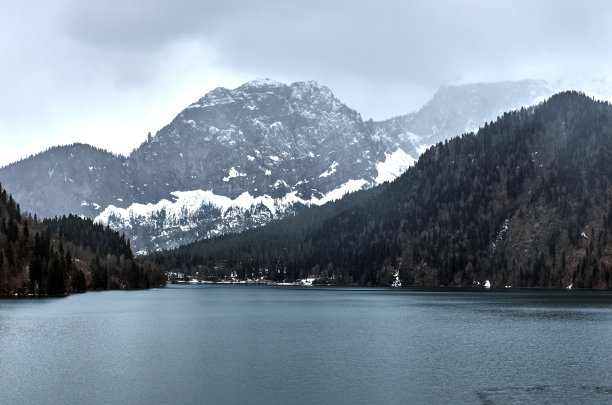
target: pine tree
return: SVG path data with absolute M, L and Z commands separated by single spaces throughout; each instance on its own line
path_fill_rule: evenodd
M 29 228 L 27 220 L 26 222 L 25 220 L 23 226 L 23 231 L 24 239 L 26 242 L 29 238 Z
M 15 264 L 15 260 L 13 251 L 12 244 L 9 242 L 6 247 L 5 250 L 5 254 L 8 264 L 9 268 L 13 266 Z

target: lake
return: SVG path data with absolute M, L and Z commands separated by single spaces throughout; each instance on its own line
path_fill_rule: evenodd
M 183 286 L 172 285 L 159 290 L 91 292 L 60 298 L 0 300 L 0 403 L 96 403 L 273 404 L 472 403 L 481 404 L 568 403 L 612 404 L 612 292 L 505 290 L 499 291 L 339 288 L 326 289 L 205 285 Z

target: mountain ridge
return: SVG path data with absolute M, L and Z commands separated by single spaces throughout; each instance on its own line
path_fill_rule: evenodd
M 432 139 L 432 135 L 411 133 L 410 122 L 427 122 L 433 114 L 419 120 L 418 112 L 399 118 L 379 122 L 363 121 L 359 113 L 343 104 L 328 88 L 313 81 L 286 84 L 260 78 L 233 89 L 217 88 L 186 107 L 167 125 L 145 141 L 127 157 L 99 155 L 94 165 L 86 159 L 77 163 L 69 150 L 61 156 L 54 152 L 0 169 L 0 177 L 22 201 L 25 209 L 46 217 L 71 213 L 91 217 L 128 235 L 139 253 L 176 246 L 193 240 L 255 227 L 310 206 L 341 197 L 344 193 L 370 187 L 393 179 L 410 166 Z M 549 91 L 538 82 L 517 83 L 522 98 L 530 98 L 534 88 L 542 94 Z M 451 114 L 445 114 L 454 120 L 433 136 L 448 136 L 451 127 L 464 129 L 466 125 Z M 440 101 L 434 97 L 433 110 L 450 111 L 458 96 Z M 505 90 L 503 85 L 472 85 L 489 94 Z M 468 114 L 484 107 L 476 102 Z M 469 90 L 476 99 L 478 91 Z

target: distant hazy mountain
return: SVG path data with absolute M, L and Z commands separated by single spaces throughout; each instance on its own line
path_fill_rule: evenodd
M 85 145 L 77 144 L 54 148 L 0 169 L 0 179 L 22 204 L 23 209 L 46 217 L 70 213 L 88 216 L 125 233 L 131 239 L 134 250 L 140 253 L 177 246 L 198 239 L 259 226 L 311 205 L 319 205 L 340 197 L 348 192 L 371 187 L 397 177 L 432 143 L 476 128 L 505 111 L 536 103 L 553 92 L 544 82 L 532 81 L 445 86 L 420 111 L 380 122 L 363 121 L 360 115 L 337 99 L 329 89 L 314 82 L 299 82 L 288 85 L 265 79 L 249 82 L 233 90 L 217 88 L 183 110 L 174 120 L 125 158 Z
M 375 136 L 384 139 L 388 139 L 390 143 L 397 143 L 408 153 L 416 158 L 428 146 L 440 141 L 465 133 L 475 131 L 486 122 L 494 120 L 505 112 L 522 107 L 536 104 L 542 101 L 554 93 L 553 87 L 544 81 L 527 80 L 515 82 L 509 81 L 503 82 L 470 84 L 453 86 L 444 86 L 435 94 L 431 100 L 418 111 L 375 123 Z
M 72 213 L 94 218 L 103 207 L 116 203 L 116 199 L 128 193 L 130 189 L 126 182 L 129 177 L 125 167 L 126 158 L 84 144 L 74 144 L 67 146 L 59 146 L 17 162 L 0 169 L 0 180 L 20 202 L 23 210 L 46 217 Z

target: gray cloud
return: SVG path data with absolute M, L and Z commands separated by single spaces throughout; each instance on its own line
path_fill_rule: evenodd
M 171 115 L 154 112 L 176 102 L 178 93 L 196 97 L 206 89 L 237 84 L 241 80 L 260 75 L 286 81 L 316 79 L 329 86 L 342 99 L 368 117 L 382 118 L 407 112 L 420 106 L 441 84 L 456 81 L 486 81 L 531 78 L 560 78 L 568 76 L 612 74 L 612 3 L 608 1 L 528 1 L 496 2 L 480 0 L 448 1 L 296 1 L 208 1 L 186 0 L 148 2 L 108 0 L 101 2 L 59 0 L 55 2 L 27 1 L 4 5 L 0 17 L 1 50 L 4 62 L 0 67 L 0 83 L 4 91 L 0 101 L 0 136 L 19 134 L 33 142 L 45 131 L 51 145 L 64 134 L 100 126 L 100 119 L 116 122 L 116 127 L 156 129 L 164 123 L 146 118 L 152 115 L 168 120 Z M 131 134 L 131 147 L 142 133 Z
M 153 50 L 180 39 L 192 38 L 214 48 L 218 53 L 217 65 L 225 69 L 266 72 L 271 75 L 333 78 L 351 76 L 370 81 L 423 84 L 437 87 L 440 83 L 476 73 L 495 79 L 538 67 L 562 64 L 581 66 L 584 59 L 590 64 L 610 63 L 609 52 L 605 51 L 610 44 L 612 29 L 612 3 L 605 1 L 586 2 L 566 1 L 516 1 L 503 3 L 486 1 L 380 1 L 376 2 L 328 1 L 291 2 L 281 1 L 240 1 L 206 2 L 182 0 L 169 2 L 157 2 L 155 6 L 115 1 L 100 2 L 95 6 L 79 1 L 72 2 L 60 21 L 66 33 L 90 45 L 114 49 Z

